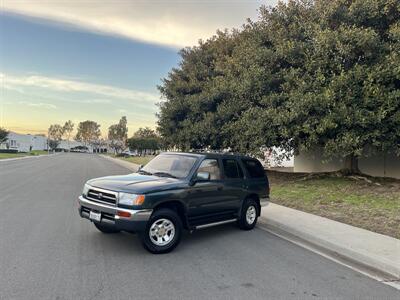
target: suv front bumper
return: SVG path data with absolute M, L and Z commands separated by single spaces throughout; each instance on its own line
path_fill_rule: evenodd
M 134 210 L 116 207 L 107 205 L 90 200 L 85 198 L 81 195 L 78 199 L 79 207 L 79 213 L 81 217 L 89 220 L 95 222 L 89 218 L 90 211 L 99 212 L 101 213 L 101 219 L 99 223 L 105 224 L 113 227 L 120 230 L 135 232 L 144 230 L 149 219 L 153 211 L 152 209 L 148 209 Z M 119 211 L 125 214 L 128 213 L 131 215 L 128 217 L 123 217 L 118 215 Z

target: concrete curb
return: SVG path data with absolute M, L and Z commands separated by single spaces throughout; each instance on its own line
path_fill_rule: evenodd
M 137 172 L 140 166 L 140 165 L 130 162 L 126 161 L 116 158 L 115 158 L 105 155 L 100 154 L 99 156 L 103 157 L 104 158 L 112 161 L 117 164 L 126 168 L 134 172 Z
M 271 203 L 268 207 L 263 208 L 262 216 L 259 221 L 261 226 L 279 235 L 288 236 L 289 241 L 293 237 L 301 242 L 309 244 L 323 253 L 335 258 L 346 261 L 353 265 L 356 265 L 367 271 L 375 273 L 388 280 L 400 280 L 400 240 L 379 234 L 321 217 Z

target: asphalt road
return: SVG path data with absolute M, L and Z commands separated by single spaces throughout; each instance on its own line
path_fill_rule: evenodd
M 86 179 L 100 176 L 130 173 L 126 169 L 106 159 L 90 154 L 62 154 L 53 156 L 0 162 L 0 299 L 198 299 L 318 299 L 399 299 L 400 293 L 392 287 L 385 285 L 257 228 L 249 232 L 240 231 L 233 224 L 186 234 L 178 248 L 173 253 L 162 255 L 151 255 L 143 249 L 136 235 L 126 233 L 107 235 L 98 232 L 90 222 L 79 217 L 76 200 Z

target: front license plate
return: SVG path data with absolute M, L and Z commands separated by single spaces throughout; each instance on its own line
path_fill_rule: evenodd
M 92 220 L 100 222 L 101 220 L 101 213 L 97 213 L 97 212 L 90 211 L 89 218 Z

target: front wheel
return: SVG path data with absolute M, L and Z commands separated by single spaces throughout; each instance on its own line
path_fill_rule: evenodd
M 181 238 L 182 232 L 182 223 L 180 218 L 175 211 L 168 209 L 161 209 L 154 212 L 147 224 L 146 229 L 140 234 L 143 246 L 150 252 L 156 254 L 166 253 L 172 251 L 179 243 Z
M 254 228 L 257 222 L 258 217 L 257 208 L 258 207 L 256 202 L 252 199 L 249 199 L 244 203 L 241 215 L 238 222 L 240 229 L 245 230 L 250 230 Z

